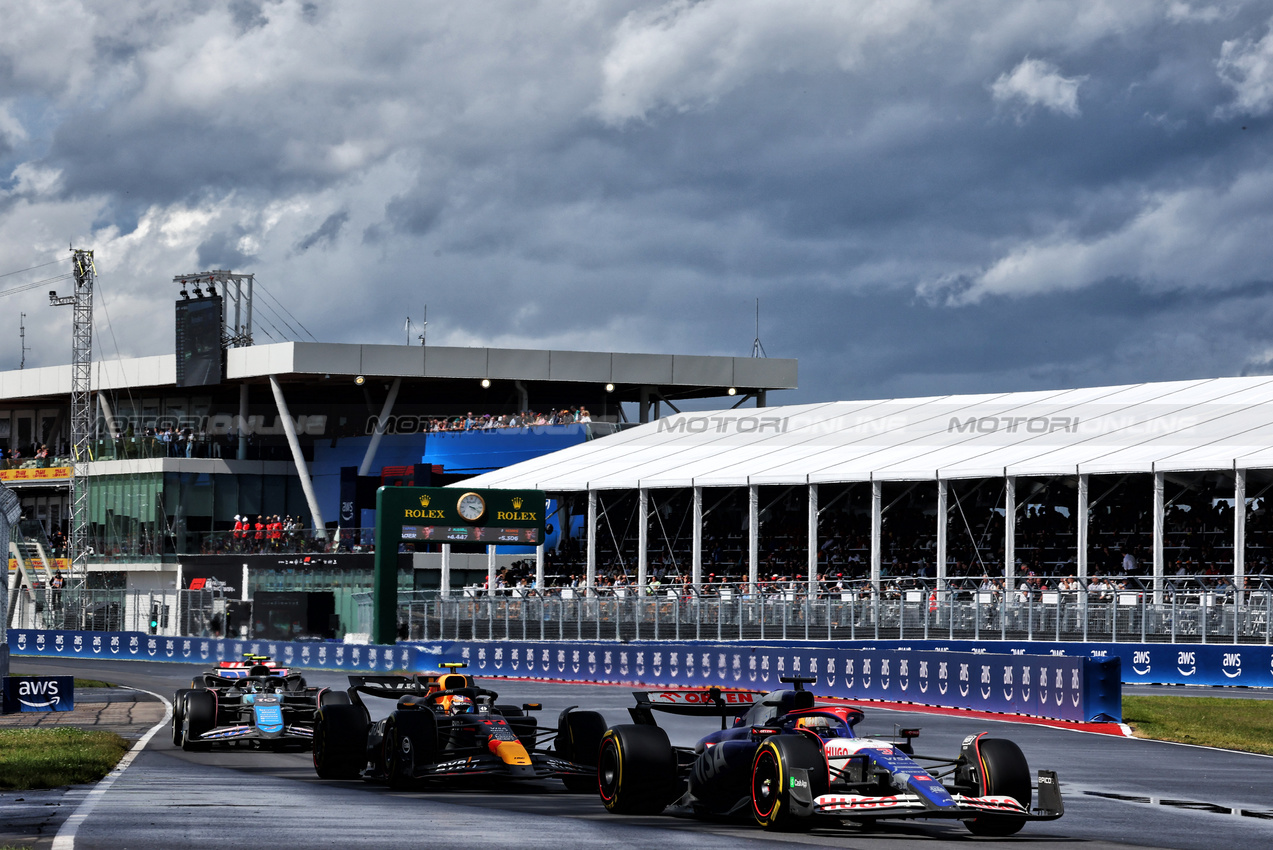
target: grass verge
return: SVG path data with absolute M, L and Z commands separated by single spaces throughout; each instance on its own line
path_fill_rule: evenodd
M 110 688 L 116 686 L 110 683 L 98 680 L 75 678 L 73 682 L 75 689 L 88 688 Z M 4 850 L 1 846 L 0 850 Z
M 28 790 L 94 782 L 105 776 L 131 747 L 122 737 L 110 732 L 85 730 L 69 727 L 28 729 L 0 729 L 0 788 L 11 790 Z
M 1273 755 L 1273 700 L 1259 700 L 1164 696 L 1123 696 L 1123 719 L 1138 737 Z

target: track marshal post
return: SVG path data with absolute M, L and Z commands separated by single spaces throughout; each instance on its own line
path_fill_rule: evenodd
M 398 580 L 398 548 L 403 541 L 434 543 L 481 543 L 490 548 L 498 545 L 543 546 L 546 535 L 546 495 L 538 490 L 467 489 L 460 485 L 446 488 L 410 487 L 382 487 L 377 490 L 376 503 L 372 639 L 376 644 L 395 644 L 397 637 Z

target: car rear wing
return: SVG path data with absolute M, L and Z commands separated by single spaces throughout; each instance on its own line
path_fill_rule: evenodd
M 732 690 L 713 687 L 706 690 L 665 690 L 633 692 L 637 705 L 628 709 L 634 722 L 643 725 L 657 725 L 652 712 L 658 711 L 671 714 L 722 718 L 722 725 L 726 717 L 735 717 L 743 714 L 763 696 L 760 692 L 748 690 Z
M 350 684 L 348 690 L 352 698 L 354 692 L 389 699 L 396 699 L 405 695 L 425 695 L 436 690 L 437 674 L 430 674 L 411 676 L 410 675 L 352 675 L 348 677 Z

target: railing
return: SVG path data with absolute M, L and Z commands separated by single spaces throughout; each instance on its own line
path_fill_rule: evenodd
M 374 529 L 341 529 L 338 537 L 334 530 L 321 537 L 311 528 L 297 528 L 276 533 L 264 531 L 258 540 L 254 530 L 238 535 L 231 531 L 197 532 L 157 532 L 134 536 L 123 542 L 118 536 L 103 532 L 91 533 L 89 539 L 89 563 L 123 563 L 174 562 L 188 555 L 263 554 L 306 554 L 373 552 Z
M 100 589 L 55 589 L 42 584 L 16 594 L 10 626 L 16 628 L 59 629 L 82 631 L 134 631 L 175 636 L 223 636 L 226 632 L 227 600 L 223 592 L 216 590 L 147 591 Z M 241 629 L 235 625 L 233 632 L 238 635 Z
M 806 585 L 748 592 L 745 586 L 714 586 L 709 593 L 685 587 L 638 595 L 632 588 L 621 594 L 587 596 L 571 588 L 543 595 L 513 589 L 491 596 L 473 587 L 446 599 L 429 590 L 400 594 L 398 624 L 410 639 L 608 639 L 619 640 L 664 639 L 758 640 L 917 639 L 1226 643 L 1270 643 L 1273 614 L 1273 578 L 1257 577 L 1238 594 L 1195 579 L 1173 580 L 1157 602 L 1151 590 L 1122 580 L 1070 590 L 1034 589 L 1009 593 L 988 587 L 938 586 L 932 582 L 913 580 L 876 589 L 864 581 L 808 595 Z M 371 632 L 371 594 L 360 594 L 356 632 Z

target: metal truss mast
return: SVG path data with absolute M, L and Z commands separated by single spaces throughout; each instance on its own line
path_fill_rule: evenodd
M 89 492 L 87 465 L 90 459 L 90 441 L 94 419 L 91 404 L 91 386 L 94 268 L 93 251 L 72 248 L 73 273 L 75 288 L 73 295 L 60 297 L 54 292 L 49 292 L 51 305 L 60 306 L 73 305 L 73 348 L 71 384 L 71 435 L 72 461 L 69 552 L 71 559 L 71 588 L 81 587 L 87 578 Z

